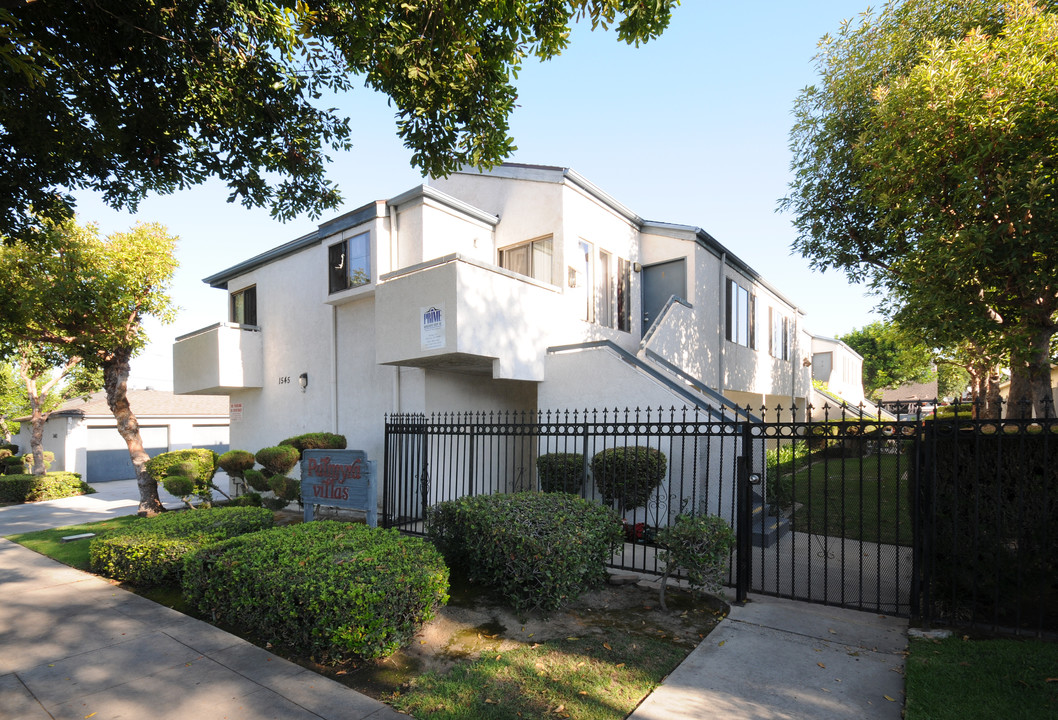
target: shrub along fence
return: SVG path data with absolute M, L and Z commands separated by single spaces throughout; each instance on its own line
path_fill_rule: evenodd
M 423 535 L 427 508 L 460 497 L 541 490 L 570 492 L 618 511 L 625 541 L 610 566 L 661 575 L 665 571 L 663 538 L 681 515 L 722 517 L 736 530 L 737 542 L 725 574 L 737 601 L 754 592 L 917 618 L 923 622 L 983 625 L 1037 634 L 1058 629 L 1058 420 L 979 421 L 957 411 L 879 419 L 860 408 L 811 408 L 754 411 L 736 415 L 694 409 L 405 415 L 387 417 L 381 524 Z

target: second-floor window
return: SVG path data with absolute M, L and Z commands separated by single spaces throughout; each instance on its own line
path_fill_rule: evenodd
M 328 247 L 328 278 L 329 292 L 334 293 L 367 284 L 371 280 L 370 267 L 370 233 L 362 233 L 351 238 L 345 239 Z
M 756 297 L 745 288 L 729 277 L 726 282 L 725 306 L 726 314 L 726 340 L 751 348 L 756 348 L 755 328 L 754 319 L 756 307 Z
M 773 357 L 784 360 L 790 360 L 790 319 L 778 312 L 773 308 L 769 308 L 769 316 L 771 332 L 769 346 L 770 353 Z
M 553 283 L 552 277 L 553 241 L 551 237 L 546 237 L 504 249 L 499 251 L 499 264 L 502 268 L 548 283 Z
M 631 279 L 632 263 L 624 258 L 618 258 L 617 293 L 617 329 L 626 332 L 631 332 Z
M 244 325 L 257 325 L 257 313 L 256 290 L 256 286 L 251 286 L 235 292 L 231 292 L 231 313 L 230 311 L 231 322 Z

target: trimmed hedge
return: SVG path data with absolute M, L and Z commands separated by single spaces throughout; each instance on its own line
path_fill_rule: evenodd
M 27 474 L 13 474 L 0 477 L 0 502 L 34 502 L 94 493 L 97 491 L 81 480 L 81 476 L 77 473 L 60 471 L 38 476 Z
M 656 539 L 662 548 L 657 555 L 658 560 L 665 564 L 661 593 L 661 605 L 665 608 L 664 599 L 665 585 L 669 576 L 682 571 L 693 590 L 717 594 L 721 592 L 731 552 L 736 542 L 736 536 L 730 525 L 722 518 L 715 516 L 695 516 L 680 514 L 671 525 L 658 531 Z
M 563 492 L 578 494 L 582 487 L 584 476 L 584 455 L 575 453 L 548 453 L 537 458 L 537 468 L 542 492 Z
M 317 661 L 338 663 L 349 658 L 384 658 L 409 642 L 424 623 L 433 618 L 437 608 L 447 602 L 449 574 L 437 549 L 421 539 L 404 537 L 397 531 L 331 521 L 315 521 L 241 536 L 195 552 L 187 558 L 183 580 L 185 599 L 200 612 L 219 621 L 248 631 L 262 640 L 313 656 Z
M 347 445 L 347 438 L 343 435 L 326 432 L 315 432 L 313 433 L 307 433 L 292 437 L 282 441 L 279 445 L 293 446 L 300 452 L 310 449 L 346 449 Z
M 272 447 L 264 448 L 258 451 L 255 456 L 256 461 L 265 469 L 265 476 L 270 477 L 276 475 L 285 475 L 293 469 L 300 459 L 300 452 L 293 445 L 280 445 Z
M 231 477 L 242 478 L 245 471 L 252 469 L 256 462 L 254 454 L 243 450 L 230 450 L 219 456 L 216 465 Z
M 659 486 L 664 478 L 667 466 L 667 458 L 661 451 L 655 448 L 643 446 L 631 446 L 606 449 L 598 453 L 592 458 L 591 467 L 595 483 L 604 499 L 609 503 L 616 502 L 621 513 L 627 510 L 645 506 L 651 495 Z
M 189 553 L 200 548 L 234 536 L 269 528 L 273 523 L 273 513 L 265 509 L 252 507 L 227 507 L 165 513 L 149 518 L 140 518 L 123 528 L 92 540 L 89 550 L 90 567 L 95 573 L 141 586 L 161 585 L 178 581 L 184 557 Z
M 612 510 L 569 494 L 559 493 L 518 493 L 514 494 L 467 497 L 438 504 L 427 510 L 427 531 L 450 564 L 464 568 L 472 581 L 494 590 L 519 611 L 535 608 L 554 609 L 606 579 L 605 565 L 623 539 L 622 523 Z

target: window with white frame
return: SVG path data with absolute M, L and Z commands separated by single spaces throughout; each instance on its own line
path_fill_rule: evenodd
M 553 241 L 551 237 L 547 237 L 499 250 L 499 265 L 507 270 L 548 283 L 552 283 Z
M 244 325 L 257 325 L 257 313 L 256 290 L 256 286 L 251 286 L 231 293 L 230 300 L 230 311 L 231 322 Z
M 769 308 L 770 339 L 769 344 L 769 352 L 773 357 L 784 360 L 790 360 L 790 331 L 791 327 L 789 318 L 779 312 L 774 308 Z
M 612 280 L 613 264 L 612 255 L 605 251 L 600 250 L 599 255 L 597 298 L 597 322 L 601 325 L 610 328 L 614 328 L 614 303 L 615 299 Z
M 755 326 L 756 298 L 748 289 L 729 277 L 726 282 L 725 303 L 726 327 L 726 340 L 751 348 L 756 348 Z
M 371 281 L 370 264 L 370 232 L 365 232 L 331 245 L 328 249 L 328 278 L 329 292 L 334 293 L 367 284 Z

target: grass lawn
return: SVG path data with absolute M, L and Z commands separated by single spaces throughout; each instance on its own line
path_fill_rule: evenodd
M 1039 720 L 1058 717 L 1058 643 L 1035 640 L 1000 639 L 974 640 L 952 637 L 944 640 L 911 639 L 909 656 L 906 663 L 906 720 Z
M 270 646 L 271 651 L 424 720 L 562 717 L 586 720 L 621 720 L 672 671 L 726 613 L 725 606 L 714 598 L 697 599 L 675 588 L 669 587 L 669 613 L 657 608 L 657 591 L 635 586 L 604 586 L 548 615 L 519 617 L 454 576 L 451 601 L 411 646 L 380 662 L 322 666 L 307 657 L 300 657 Z M 60 543 L 62 536 L 115 528 L 132 521 L 135 515 L 107 521 L 12 536 L 7 538 L 69 565 L 88 570 L 88 541 Z M 163 587 L 140 593 L 158 602 L 186 613 L 179 587 Z
M 912 535 L 906 480 L 909 459 L 903 456 L 891 455 L 872 455 L 866 458 L 830 458 L 819 460 L 793 474 L 792 491 L 794 501 L 799 504 L 792 517 L 794 531 L 888 544 L 911 545 Z

